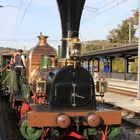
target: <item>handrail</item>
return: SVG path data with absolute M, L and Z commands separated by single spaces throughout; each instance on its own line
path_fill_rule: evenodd
M 3 86 L 4 83 L 8 78 L 11 74 L 10 72 L 3 81 L 2 84 Z
M 0 70 L 0 73 L 4 70 L 10 65 L 12 64 L 10 63 L 8 64 L 4 67 L 4 68 Z

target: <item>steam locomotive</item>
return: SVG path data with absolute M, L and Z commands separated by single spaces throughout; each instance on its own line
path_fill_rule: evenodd
M 25 139 L 30 140 L 35 140 L 42 139 L 40 140 L 50 139 L 48 140 L 57 139 L 93 139 L 101 134 L 102 140 L 106 140 L 108 133 L 113 126 L 120 125 L 121 121 L 121 114 L 119 111 L 107 110 L 103 110 L 98 108 L 95 96 L 95 85 L 92 77 L 90 73 L 84 68 L 83 68 L 80 56 L 82 44 L 78 38 L 73 38 L 67 39 L 68 47 L 67 54 L 67 58 L 63 59 L 58 59 L 55 49 L 50 46 L 46 41 L 47 37 L 41 34 L 38 38 L 39 38 L 39 43 L 29 51 L 26 55 L 27 62 L 26 75 L 23 75 L 20 80 L 21 88 L 22 89 L 20 95 L 17 91 L 16 82 L 16 77 L 14 69 L 10 64 L 12 54 L 2 54 L 2 65 L 3 69 L 2 73 L 1 82 L 3 86 L 3 92 L 5 95 L 9 95 L 9 100 L 13 108 L 20 112 L 20 129 L 22 134 Z M 59 53 L 62 51 L 59 49 Z

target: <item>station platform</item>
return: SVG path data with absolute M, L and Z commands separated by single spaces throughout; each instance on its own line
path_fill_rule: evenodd
M 132 89 L 133 92 L 133 90 L 137 91 L 137 81 L 121 80 L 119 79 L 120 80 L 116 79 L 106 79 L 108 83 L 109 86 L 115 86 L 123 88 L 127 88 Z
M 108 103 L 118 107 L 123 108 L 130 111 L 135 112 L 140 114 L 140 100 L 138 100 L 136 96 L 136 99 L 135 97 L 127 96 L 115 93 L 110 92 L 106 92 L 108 93 L 105 93 L 103 98 L 105 103 Z M 108 83 L 108 86 L 112 86 L 120 89 L 121 88 L 134 91 L 137 93 L 137 81 L 128 81 L 122 80 L 110 79 L 106 79 Z M 101 101 L 101 97 L 97 97 L 95 98 L 99 101 Z

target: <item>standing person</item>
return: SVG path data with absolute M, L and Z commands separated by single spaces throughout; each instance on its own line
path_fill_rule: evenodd
M 13 61 L 15 64 L 15 58 L 18 53 L 18 51 L 16 49 L 13 54 Z
M 13 69 L 15 65 L 15 58 L 17 54 L 17 52 L 19 51 L 15 50 L 12 57 L 11 58 L 10 65 L 11 63 L 11 68 Z
M 26 68 L 25 62 L 25 58 L 23 54 L 22 55 L 23 50 L 19 49 L 21 50 L 18 50 L 16 55 L 15 58 L 15 65 L 16 79 L 18 91 L 20 93 L 21 92 L 21 88 L 20 81 L 22 72 L 24 68 Z

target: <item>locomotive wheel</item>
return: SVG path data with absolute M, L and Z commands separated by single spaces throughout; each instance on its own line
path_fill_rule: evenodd
M 28 127 L 27 124 L 27 120 L 24 120 L 21 124 L 21 129 L 20 127 L 21 132 L 25 139 L 30 140 L 36 140 L 40 138 L 42 134 L 42 129 Z

